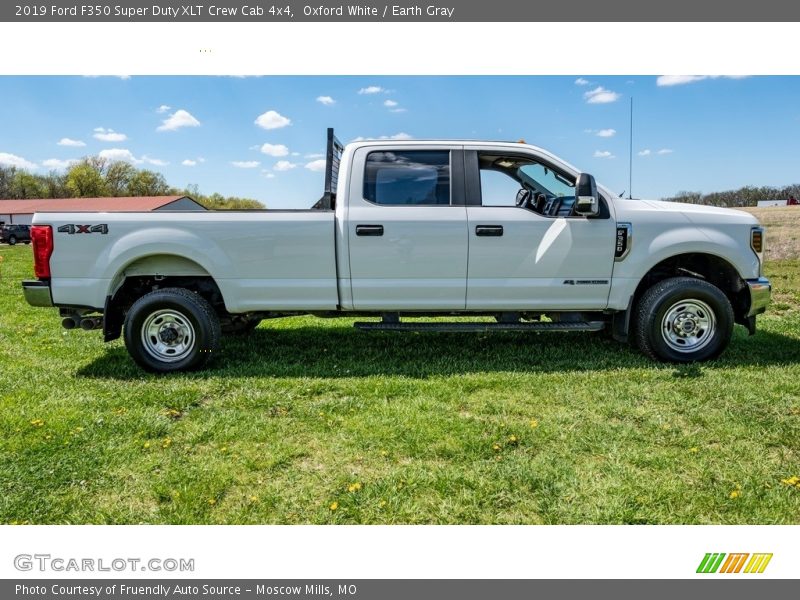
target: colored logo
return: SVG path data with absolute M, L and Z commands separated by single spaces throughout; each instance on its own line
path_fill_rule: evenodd
M 695 572 L 700 573 L 724 573 L 728 574 L 737 573 L 763 573 L 773 556 L 773 553 L 756 553 L 752 554 L 746 553 L 706 553 Z

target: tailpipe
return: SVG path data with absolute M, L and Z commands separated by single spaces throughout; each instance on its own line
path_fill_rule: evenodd
M 90 318 L 85 318 L 80 321 L 80 326 L 83 330 L 88 331 L 101 328 L 103 323 L 102 318 L 98 317 L 94 317 Z
M 78 320 L 72 317 L 67 317 L 62 320 L 62 327 L 68 330 L 75 329 L 78 325 Z

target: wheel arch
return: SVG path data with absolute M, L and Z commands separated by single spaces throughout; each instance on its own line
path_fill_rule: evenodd
M 184 256 L 168 253 L 157 253 L 137 257 L 118 270 L 113 279 L 106 298 L 104 310 L 104 340 L 110 341 L 120 336 L 125 315 L 132 304 L 143 295 L 160 288 L 182 288 L 196 293 L 206 299 L 218 313 L 225 312 L 225 300 L 219 285 L 207 269 L 200 264 Z
M 614 316 L 613 336 L 621 341 L 627 341 L 630 331 L 630 317 L 644 293 L 654 285 L 666 279 L 674 277 L 691 277 L 706 281 L 717 287 L 726 295 L 732 306 L 736 323 L 744 325 L 749 302 L 746 283 L 736 268 L 728 259 L 709 252 L 683 252 L 663 258 L 649 268 L 639 281 L 630 298 L 627 310 Z

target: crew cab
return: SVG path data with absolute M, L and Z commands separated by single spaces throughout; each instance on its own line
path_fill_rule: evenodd
M 58 306 L 65 328 L 102 329 L 107 342 L 123 335 L 130 356 L 147 371 L 166 372 L 203 367 L 219 350 L 221 334 L 249 332 L 263 319 L 297 315 L 379 317 L 354 323 L 358 329 L 388 331 L 605 331 L 621 342 L 630 341 L 651 358 L 680 363 L 716 358 L 729 344 L 735 322 L 755 333 L 757 316 L 769 304 L 771 287 L 761 272 L 765 233 L 755 218 L 745 212 L 704 206 L 619 198 L 571 165 L 542 149 L 525 143 L 458 141 L 358 141 L 343 147 L 329 129 L 324 196 L 309 210 L 290 210 L 129 213 L 36 213 L 32 233 L 36 280 L 22 282 L 26 300 L 34 306 Z M 493 321 L 465 318 L 493 316 Z M 442 319 L 413 320 L 420 316 Z

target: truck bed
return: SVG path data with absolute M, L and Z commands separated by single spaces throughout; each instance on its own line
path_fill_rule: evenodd
M 335 257 L 335 216 L 331 210 L 268 211 L 239 211 L 92 213 L 36 213 L 32 223 L 53 226 L 54 248 L 51 260 L 53 302 L 57 305 L 87 306 L 101 310 L 106 299 L 124 277 L 154 273 L 167 276 L 187 276 L 210 275 L 217 282 L 229 313 L 239 313 L 260 310 L 334 310 L 338 303 Z

